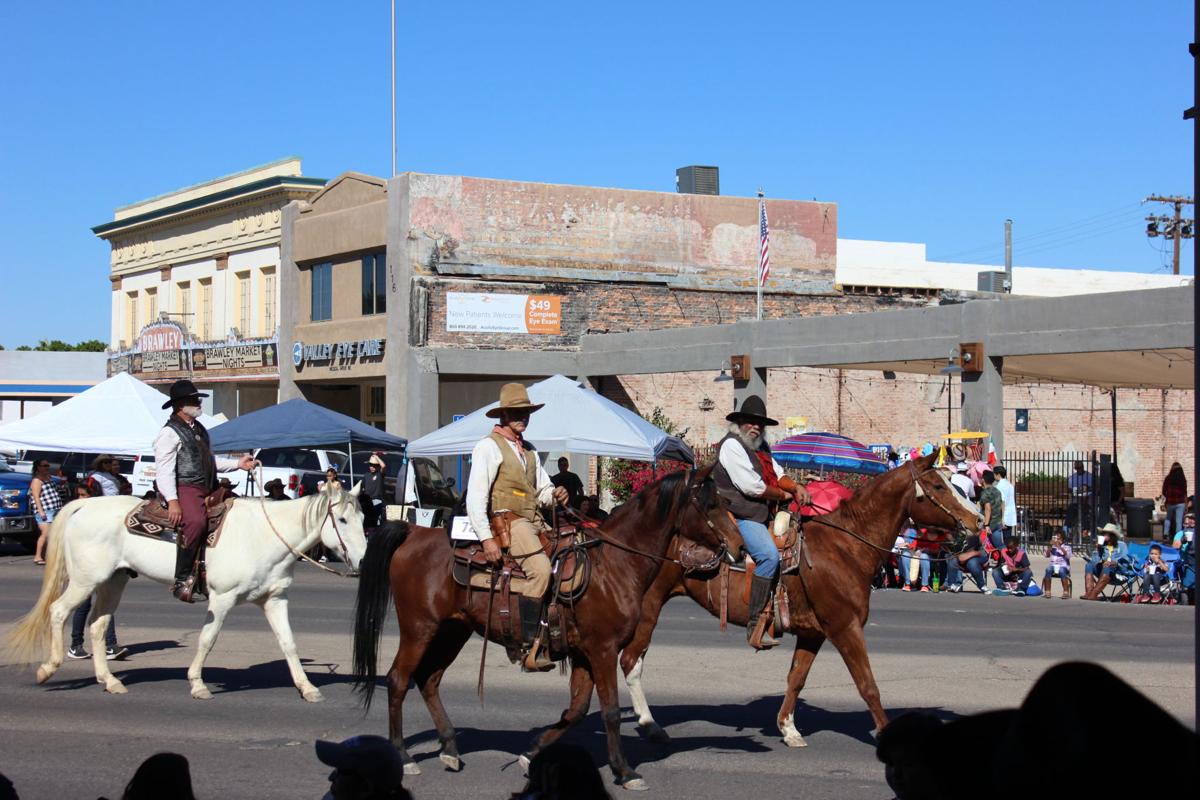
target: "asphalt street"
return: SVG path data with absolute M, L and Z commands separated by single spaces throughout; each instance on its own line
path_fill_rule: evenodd
M 189 757 L 198 798 L 319 798 L 326 791 L 328 770 L 313 755 L 313 740 L 386 732 L 385 693 L 365 716 L 350 692 L 348 678 L 354 584 L 300 567 L 291 598 L 291 619 L 308 673 L 326 697 L 321 704 L 306 704 L 294 689 L 273 636 L 256 606 L 233 611 L 204 673 L 214 699 L 191 700 L 185 674 L 205 611 L 173 601 L 166 588 L 143 579 L 132 581 L 118 613 L 120 639 L 133 653 L 114 670 L 130 690 L 125 696 L 109 696 L 94 682 L 91 661 L 69 661 L 46 686 L 35 685 L 31 666 L 0 665 L 0 766 L 25 800 L 117 797 L 139 763 L 154 751 L 178 751 Z M 623 691 L 625 751 L 657 797 L 726 798 L 732 797 L 890 798 L 874 751 L 868 715 L 836 651 L 827 645 L 815 663 L 796 719 L 809 747 L 790 750 L 773 726 L 790 658 L 791 640 L 770 653 L 752 654 L 738 629 L 721 634 L 715 620 L 689 601 L 677 598 L 666 607 L 647 661 L 643 683 L 657 718 L 673 739 L 663 746 L 639 738 Z M 1102 662 L 1194 728 L 1192 608 L 1094 604 L 1073 600 L 888 592 L 875 593 L 867 636 L 873 665 L 889 715 L 925 709 L 947 718 L 1017 703 L 1044 669 L 1064 659 Z M 533 730 L 556 721 L 567 700 L 567 680 L 556 672 L 523 676 L 495 648 L 489 654 L 487 704 L 481 708 L 474 691 L 480 646 L 476 638 L 447 674 L 441 694 L 458 729 L 465 765 L 462 773 L 448 773 L 436 758 L 436 739 L 419 694 L 411 691 L 406 704 L 407 740 L 424 773 L 405 781 L 417 798 L 505 798 L 524 784 L 513 758 L 527 746 Z M 42 574 L 28 556 L 0 555 L 0 634 L 33 604 Z M 588 719 L 568 737 L 590 749 L 599 764 L 607 760 L 595 701 Z M 396 649 L 394 622 L 382 647 L 387 659 Z

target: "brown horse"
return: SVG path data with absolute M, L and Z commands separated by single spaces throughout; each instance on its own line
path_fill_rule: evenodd
M 873 718 L 877 731 L 888 724 L 865 645 L 864 626 L 868 617 L 872 580 L 907 519 L 935 528 L 978 530 L 981 520 L 977 508 L 953 488 L 946 476 L 934 467 L 932 454 L 873 478 L 834 511 L 805 522 L 803 553 L 798 571 L 781 577 L 789 601 L 790 631 L 797 639 L 777 724 L 787 745 L 800 748 L 806 745 L 794 722 L 794 708 L 814 659 L 827 638 L 836 646 Z M 712 572 L 688 576 L 671 564 L 665 565 L 644 598 L 637 634 L 621 654 L 621 664 L 639 718 L 638 725 L 653 739 L 664 742 L 668 737 L 652 717 L 641 688 L 642 663 L 663 604 L 672 596 L 686 594 L 714 614 L 719 614 L 720 576 Z M 744 627 L 749 612 L 741 590 L 742 575 L 733 573 L 728 594 L 728 619 Z
M 667 549 L 678 550 L 680 538 L 706 549 L 713 555 L 742 547 L 741 536 L 722 507 L 709 471 L 672 474 L 647 487 L 608 519 L 595 535 L 604 541 L 590 550 L 591 580 L 586 593 L 563 611 L 570 663 L 570 704 L 558 722 L 541 733 L 521 757 L 522 765 L 588 714 L 593 687 L 598 694 L 607 735 L 609 763 L 618 784 L 631 789 L 645 789 L 645 781 L 628 765 L 620 746 L 617 655 L 632 639 L 637 627 L 642 598 L 663 565 L 684 567 L 666 560 Z M 443 762 L 454 771 L 462 767 L 454 730 L 438 694 L 442 676 L 473 632 L 487 631 L 489 602 L 486 590 L 469 590 L 456 584 L 451 575 L 452 551 L 445 531 L 397 523 L 384 526 L 371 537 L 360 571 L 354 642 L 354 685 L 368 707 L 376 682 L 377 654 L 389 588 L 399 621 L 400 644 L 388 675 L 389 737 L 401 754 L 407 774 L 420 773 L 415 762 L 403 745 L 402 708 L 411 678 L 416 683 L 437 728 Z M 489 624 L 493 641 L 500 641 L 499 602 Z

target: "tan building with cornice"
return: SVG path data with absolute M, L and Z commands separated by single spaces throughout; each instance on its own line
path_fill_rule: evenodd
M 127 371 L 150 383 L 168 383 L 185 376 L 211 392 L 210 411 L 232 417 L 276 402 L 278 389 L 279 262 L 282 207 L 292 201 L 311 197 L 326 181 L 302 176 L 300 158 L 288 158 L 118 208 L 112 221 L 93 227 L 93 233 L 111 244 L 112 320 L 108 374 Z

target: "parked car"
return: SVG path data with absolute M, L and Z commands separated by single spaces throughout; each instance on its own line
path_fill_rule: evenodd
M 34 519 L 30 505 L 29 488 L 33 477 L 29 474 L 16 471 L 4 461 L 0 459 L 0 537 L 17 540 L 29 550 L 33 550 L 39 531 Z
M 346 453 L 334 450 L 302 448 L 266 448 L 258 451 L 255 456 L 262 464 L 262 484 L 278 478 L 283 484 L 285 493 L 293 498 L 300 497 L 315 490 L 317 482 L 324 479 L 324 471 L 332 466 L 341 473 L 348 458 Z

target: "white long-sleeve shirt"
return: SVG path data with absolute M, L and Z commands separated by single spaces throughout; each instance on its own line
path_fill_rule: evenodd
M 496 442 L 489 437 L 480 440 L 473 449 L 470 475 L 468 479 L 466 508 L 469 522 L 481 541 L 492 537 L 488 516 L 488 508 L 492 488 L 502 461 L 502 454 Z M 537 503 L 544 506 L 552 504 L 554 487 L 547 473 L 539 463 L 536 470 L 536 481 Z M 506 443 L 523 465 L 528 457 L 537 460 L 537 451 L 521 449 L 514 443 L 506 439 Z
M 996 486 L 999 490 L 1004 503 L 1003 512 L 1003 525 L 1007 527 L 1014 527 L 1017 525 L 1018 517 L 1015 494 L 1015 488 L 1012 483 L 1005 478 L 1002 478 L 996 481 Z
M 182 443 L 178 435 L 171 427 L 163 427 L 155 438 L 153 445 L 155 456 L 156 482 L 159 492 L 169 501 L 177 499 L 176 467 L 177 454 Z M 236 470 L 240 464 L 238 460 L 219 456 L 215 458 L 217 472 L 228 472 Z
M 735 487 L 749 497 L 760 497 L 766 492 L 767 484 L 754 468 L 744 447 L 732 437 L 725 440 L 719 451 L 718 461 L 725 469 Z M 786 474 L 783 468 L 772 458 L 772 464 L 777 478 L 782 478 Z

